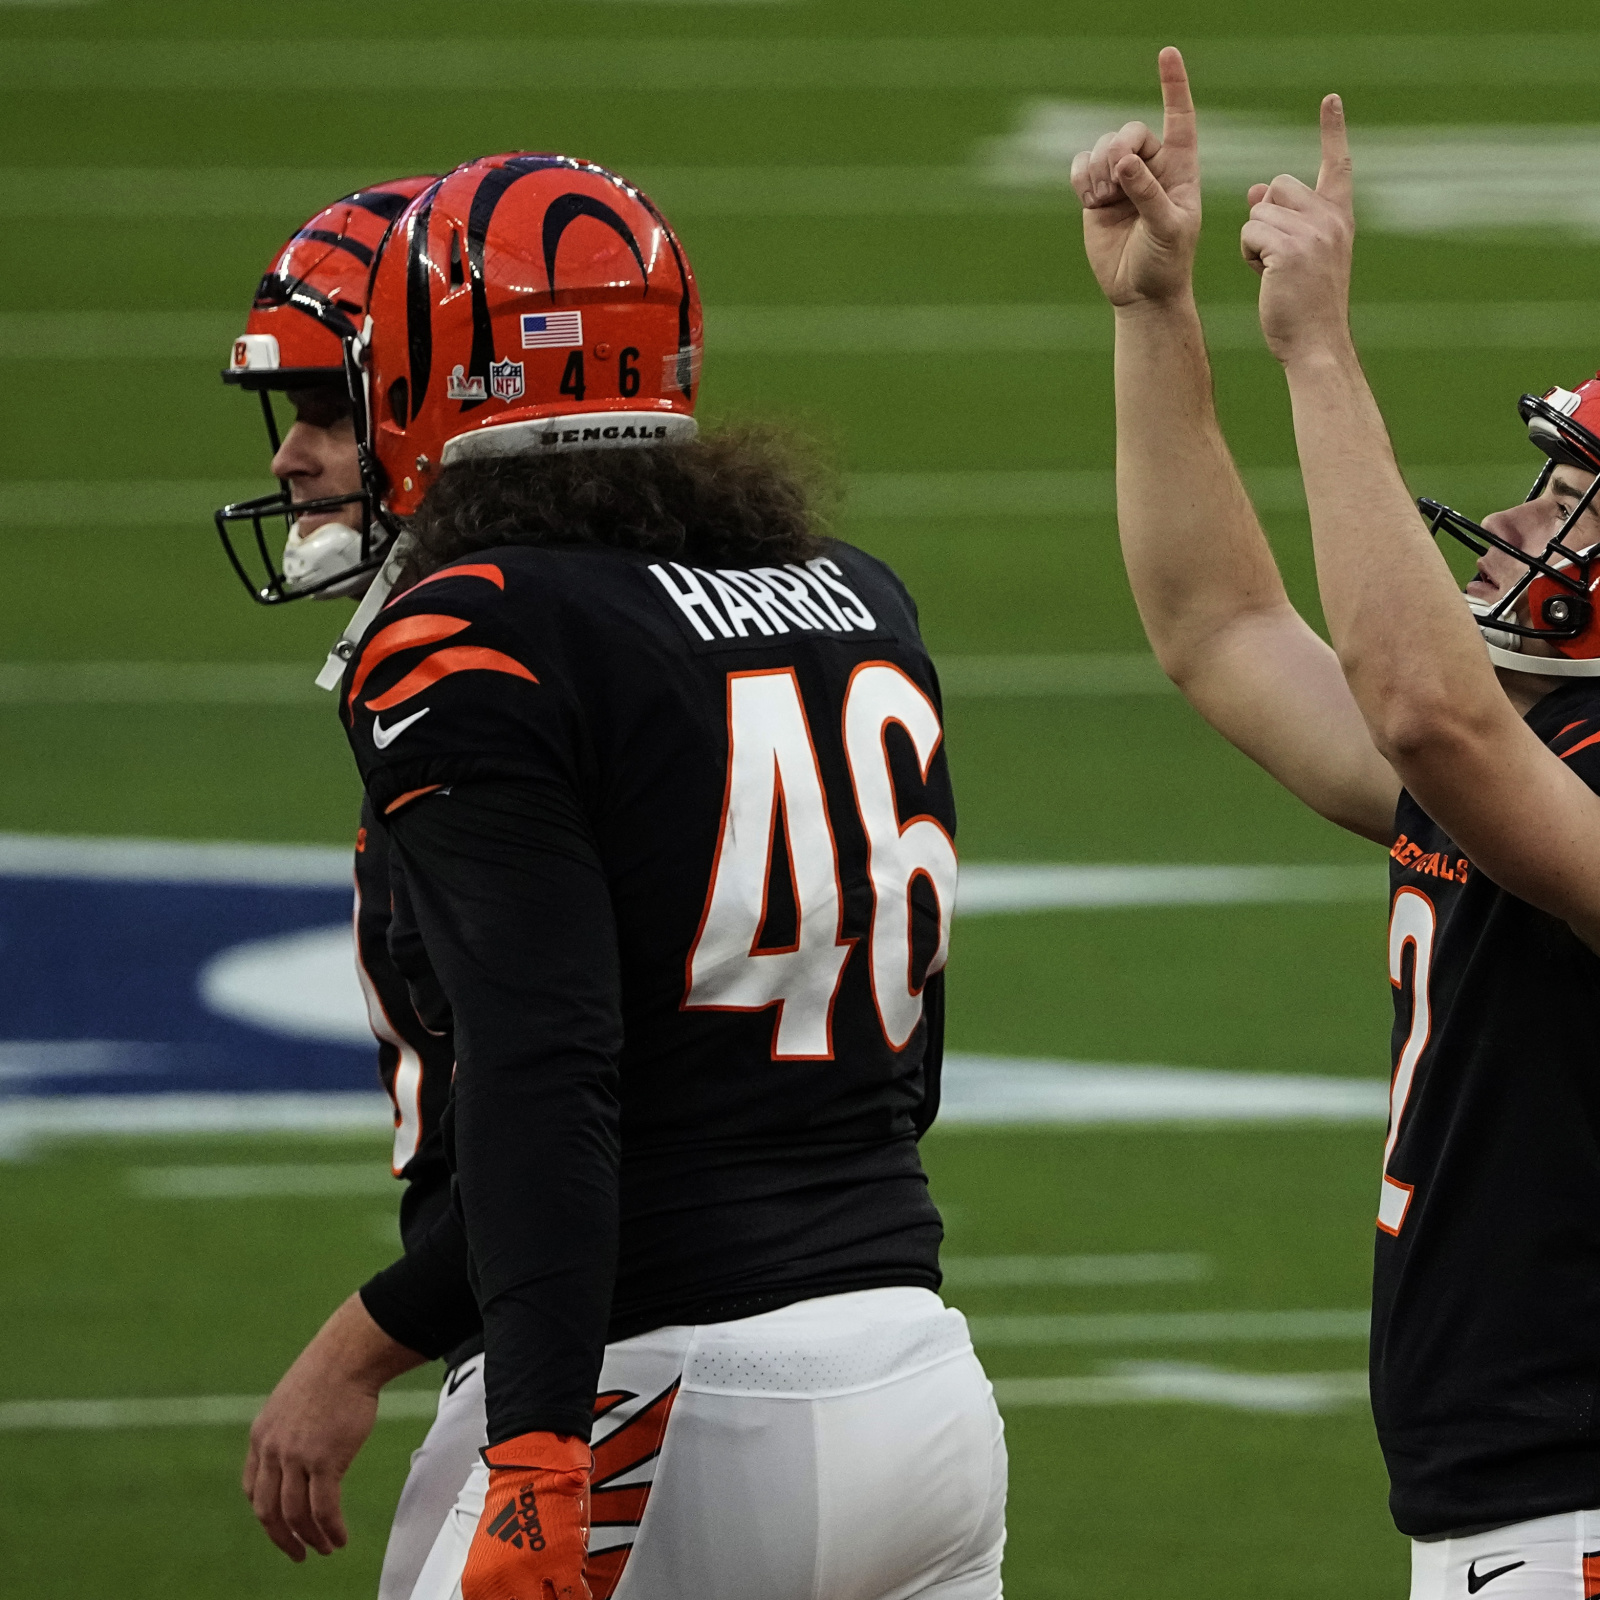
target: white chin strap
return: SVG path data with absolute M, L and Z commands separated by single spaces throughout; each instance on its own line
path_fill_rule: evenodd
M 1578 659 L 1524 654 L 1521 648 L 1524 641 L 1517 635 L 1509 633 L 1484 621 L 1494 605 L 1468 597 L 1467 604 L 1477 622 L 1492 664 L 1498 667 L 1531 675 L 1553 677 L 1577 677 L 1600 676 L 1600 658 Z
M 409 532 L 402 532 L 395 540 L 387 558 L 371 582 L 350 621 L 331 650 L 315 681 L 319 688 L 331 691 L 338 687 L 346 667 L 368 628 L 388 598 L 410 551 L 412 541 Z

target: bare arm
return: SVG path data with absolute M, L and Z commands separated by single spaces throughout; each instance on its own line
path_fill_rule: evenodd
M 297 1562 L 305 1560 L 307 1545 L 326 1555 L 348 1542 L 340 1505 L 340 1480 L 375 1425 L 379 1390 L 393 1378 L 424 1363 L 425 1357 L 389 1338 L 366 1311 L 358 1295 L 351 1295 L 331 1316 L 284 1375 L 253 1424 L 241 1485 L 264 1529 L 275 1544 Z
M 1074 162 L 1074 184 L 1084 205 L 1085 247 L 1116 314 L 1117 483 L 1122 549 L 1140 616 L 1162 667 L 1212 726 L 1313 808 L 1351 831 L 1388 843 L 1399 781 L 1373 744 L 1333 653 L 1292 607 L 1215 415 L 1209 365 L 1190 283 L 1200 210 L 1195 118 L 1181 56 L 1169 48 L 1160 57 L 1166 117 L 1161 139 L 1132 123 Z
M 1252 189 L 1253 215 L 1243 234 L 1245 254 L 1262 274 L 1261 312 L 1264 331 L 1288 378 L 1324 610 L 1344 674 L 1376 744 L 1422 806 L 1498 885 L 1571 924 L 1584 941 L 1600 949 L 1600 797 L 1532 733 L 1498 681 L 1451 572 L 1437 550 L 1400 476 L 1380 412 L 1363 375 L 1348 331 L 1348 286 L 1353 233 L 1351 172 L 1342 107 L 1332 95 L 1322 105 L 1324 162 L 1316 190 L 1285 177 Z

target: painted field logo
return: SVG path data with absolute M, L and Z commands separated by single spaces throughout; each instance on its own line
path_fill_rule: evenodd
M 504 361 L 491 363 L 489 370 L 491 392 L 495 398 L 505 401 L 514 401 L 524 395 L 524 364 L 508 359 Z

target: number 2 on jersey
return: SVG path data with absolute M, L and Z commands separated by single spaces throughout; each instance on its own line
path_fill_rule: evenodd
M 842 896 L 836 847 L 814 741 L 793 669 L 729 673 L 727 791 L 707 902 L 689 958 L 685 1009 L 756 1010 L 778 1006 L 772 1054 L 777 1059 L 832 1059 L 832 1009 L 854 941 L 842 937 Z M 939 941 L 923 980 L 943 968 L 958 875 L 954 846 L 940 823 L 923 815 L 901 824 L 883 736 L 892 721 L 909 735 L 924 780 L 943 736 L 933 705 L 906 673 L 885 662 L 869 662 L 855 668 L 842 709 L 845 752 L 867 848 L 874 909 L 867 951 L 873 996 L 886 1041 L 897 1051 L 905 1046 L 922 1016 L 922 985 L 914 983 L 911 894 L 919 876 L 930 884 L 939 909 Z M 780 825 L 795 916 L 794 938 L 782 948 L 762 947 Z
M 1389 973 L 1391 984 L 1398 988 L 1402 983 L 1405 948 L 1409 944 L 1413 949 L 1411 1025 L 1393 1074 L 1377 1226 L 1388 1234 L 1399 1236 L 1415 1187 L 1390 1177 L 1389 1170 L 1419 1061 L 1427 1045 L 1431 1030 L 1431 1007 L 1429 985 L 1436 919 L 1433 905 L 1425 895 L 1413 889 L 1401 889 L 1395 896 L 1389 931 Z

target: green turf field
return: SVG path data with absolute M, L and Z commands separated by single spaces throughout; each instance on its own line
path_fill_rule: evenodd
M 1112 444 L 1108 342 L 1065 189 L 986 182 L 985 151 L 1029 124 L 1037 102 L 1148 105 L 1157 45 L 1187 47 L 1201 104 L 1292 139 L 1328 88 L 1342 90 L 1356 138 L 1380 129 L 1392 147 L 1454 125 L 1589 195 L 1581 159 L 1536 160 L 1537 135 L 1584 119 L 1600 36 L 1504 37 L 1517 14 L 1468 0 L 1394 38 L 1414 17 L 1370 0 L 1349 0 L 1320 39 L 1283 38 L 1287 12 L 1262 0 L 1195 0 L 1132 13 L 1013 0 L 788 0 L 483 0 L 471 7 L 291 0 L 263 9 L 205 0 L 0 1 L 0 439 L 0 830 L 342 843 L 352 831 L 358 787 L 336 722 L 315 692 L 205 705 L 180 688 L 111 701 L 30 663 L 317 664 L 342 621 L 334 606 L 252 607 L 215 549 L 209 506 L 270 488 L 257 412 L 216 377 L 259 272 L 293 225 L 348 184 L 443 167 L 490 148 L 565 148 L 640 175 L 681 230 L 709 313 L 703 416 L 775 416 L 816 434 L 850 484 L 838 529 L 893 562 L 919 598 L 927 640 L 949 669 L 948 738 L 969 861 L 1349 863 L 1374 852 L 1302 813 L 1168 695 L 984 692 L 971 658 L 1129 652 L 1141 646 L 1105 499 Z M 376 1141 L 122 1141 L 46 1148 L 0 1166 L 2 1400 L 262 1394 L 334 1302 L 387 1257 L 393 1203 L 382 1194 L 203 1202 L 141 1197 L 134 1169 L 203 1163 L 373 1163 Z M 1021 1597 L 1398 1595 L 1407 1566 L 1364 1407 L 1276 1411 L 1151 1400 L 1007 1408 L 1013 1463 L 1009 1593 Z M 1360 1309 L 1364 1302 L 1380 1132 L 1362 1128 L 939 1132 L 927 1147 L 955 1258 L 1188 1253 L 1205 1261 L 1185 1282 L 951 1287 L 973 1316 Z M 1388 1037 L 1381 910 L 1379 904 L 1032 914 L 965 921 L 951 960 L 951 1045 L 971 1052 L 1382 1077 Z M 1585 377 L 1599 354 L 1597 203 L 1461 215 L 1426 233 L 1399 163 L 1358 245 L 1357 300 L 1374 308 L 1368 365 L 1416 490 L 1456 495 L 1473 516 L 1520 492 L 1534 465 L 1512 410 L 1518 394 Z M 351 1476 L 352 1548 L 297 1571 L 265 1543 L 236 1491 L 242 1424 L 0 1432 L 0 1591 L 34 1599 L 371 1594 L 391 1502 L 423 1422 L 385 1421 Z M 1283 384 L 1248 330 L 1253 280 L 1237 260 L 1243 184 L 1210 187 L 1200 293 L 1219 332 L 1218 397 L 1297 597 L 1315 608 Z M 998 1322 L 983 1352 L 996 1378 L 1129 1378 L 1125 1362 L 1191 1363 L 1255 1374 L 1358 1371 L 1360 1338 L 1011 1343 Z M 832 308 L 932 308 L 914 327 Z

